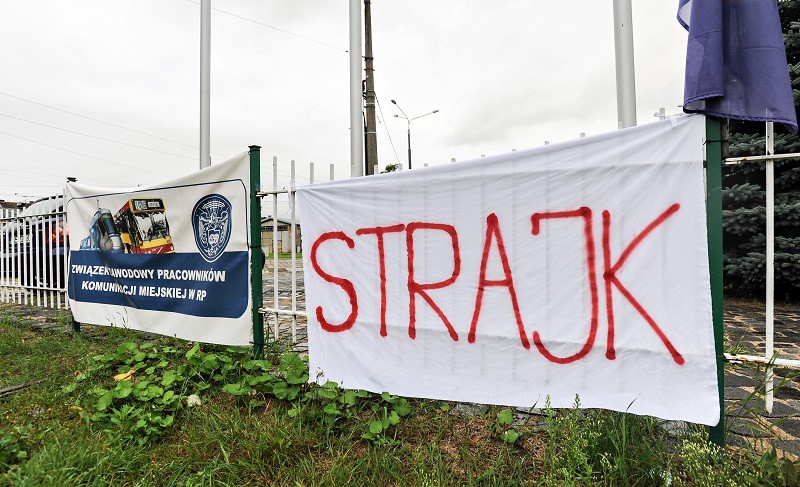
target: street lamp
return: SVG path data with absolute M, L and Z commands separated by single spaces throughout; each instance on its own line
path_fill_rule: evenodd
M 391 102 L 401 111 L 402 115 L 394 115 L 395 118 L 404 118 L 407 122 L 408 148 L 408 169 L 411 169 L 412 165 L 411 152 L 411 136 L 410 125 L 412 121 L 425 116 L 437 113 L 439 112 L 438 108 L 432 111 L 415 117 L 409 118 L 402 109 L 393 98 Z

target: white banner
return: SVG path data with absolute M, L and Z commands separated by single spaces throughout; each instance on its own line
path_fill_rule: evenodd
M 70 246 L 70 270 L 68 288 L 71 306 L 76 320 L 83 323 L 123 327 L 204 342 L 244 346 L 252 341 L 248 234 L 249 228 L 249 155 L 245 153 L 228 161 L 171 181 L 153 186 L 121 189 L 92 187 L 76 183 L 68 183 L 66 191 Z
M 578 396 L 581 407 L 603 408 L 713 425 L 719 417 L 707 247 L 703 159 L 704 117 L 685 116 L 565 143 L 447 165 L 299 187 L 312 381 L 335 381 L 346 387 L 418 397 L 542 408 L 548 396 L 553 407 L 571 407 Z

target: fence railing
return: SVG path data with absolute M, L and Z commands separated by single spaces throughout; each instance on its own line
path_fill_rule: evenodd
M 32 305 L 40 307 L 61 308 L 68 308 L 69 304 L 66 293 L 69 255 L 66 220 L 62 195 L 56 195 L 36 202 L 24 209 L 0 209 L 0 302 Z
M 272 189 L 255 193 L 258 198 L 271 198 L 272 202 L 272 281 L 271 298 L 266 291 L 263 305 L 259 310 L 265 317 L 272 327 L 272 337 L 281 337 L 281 326 L 283 318 L 288 320 L 292 343 L 298 343 L 298 326 L 307 316 L 306 311 L 298 308 L 298 298 L 301 297 L 298 291 L 298 271 L 297 258 L 299 242 L 297 240 L 297 226 L 299 222 L 296 201 L 296 165 L 294 160 L 290 161 L 290 182 L 288 188 L 278 188 L 278 161 L 277 157 L 273 157 L 272 164 Z M 281 298 L 281 282 L 280 278 L 281 268 L 279 256 L 279 205 L 281 197 L 285 197 L 288 204 L 288 211 L 290 248 L 289 267 L 286 271 L 290 272 L 290 292 L 288 297 Z M 308 167 L 309 180 L 312 185 L 315 181 L 315 166 L 313 162 Z M 329 180 L 334 181 L 334 164 L 329 165 Z
M 65 208 L 63 195 L 57 195 L 36 202 L 26 209 L 0 209 L 0 302 L 56 308 L 68 308 L 67 283 L 69 256 Z M 288 187 L 278 188 L 278 159 L 273 156 L 272 167 L 272 189 L 256 193 L 257 198 L 272 198 L 272 287 L 264 293 L 263 305 L 257 310 L 269 319 L 273 337 L 281 336 L 281 324 L 294 343 L 298 342 L 298 326 L 303 324 L 308 314 L 299 300 L 305 295 L 298 290 L 298 250 L 297 231 L 299 222 L 296 201 L 296 161 L 290 161 L 290 182 Z M 772 412 L 774 395 L 774 367 L 800 368 L 800 360 L 781 358 L 774 347 L 774 244 L 775 240 L 774 201 L 774 162 L 778 160 L 800 158 L 800 153 L 774 155 L 774 128 L 772 123 L 766 123 L 766 155 L 725 159 L 725 164 L 739 164 L 751 162 L 766 162 L 766 261 L 765 346 L 764 355 L 724 354 L 728 362 L 745 362 L 765 364 L 765 410 Z M 280 198 L 285 198 L 288 210 L 290 248 L 288 268 L 282 270 L 291 276 L 281 281 L 281 260 L 279 256 L 279 225 L 279 208 Z M 315 163 L 309 163 L 308 178 L 311 183 L 315 182 Z M 329 180 L 334 180 L 334 165 L 330 164 Z M 282 286 L 289 287 L 288 292 L 280 290 Z
M 794 368 L 800 368 L 800 360 L 783 359 L 778 357 L 779 353 L 774 350 L 774 270 L 775 218 L 774 195 L 774 162 L 778 160 L 800 158 L 800 153 L 774 155 L 774 122 L 766 122 L 766 129 L 765 156 L 751 156 L 725 159 L 725 164 L 738 164 L 750 162 L 765 162 L 766 191 L 766 249 L 765 264 L 766 282 L 765 305 L 765 348 L 763 356 L 732 354 L 725 354 L 726 360 L 731 361 L 758 363 L 766 364 L 765 383 L 765 408 L 768 413 L 772 413 L 774 396 L 774 366 Z

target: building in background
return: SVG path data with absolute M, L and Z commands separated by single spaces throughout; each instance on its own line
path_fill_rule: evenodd
M 287 219 L 277 218 L 278 244 L 278 253 L 291 253 L 292 249 L 291 234 L 291 221 Z M 261 230 L 262 248 L 265 254 L 269 255 L 273 254 L 273 220 L 272 216 L 268 216 L 261 219 Z M 296 244 L 295 252 L 301 252 L 301 242 L 300 221 L 296 220 L 295 230 L 296 234 L 295 242 Z

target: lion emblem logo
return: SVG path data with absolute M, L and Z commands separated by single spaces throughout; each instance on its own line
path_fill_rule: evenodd
M 192 213 L 192 222 L 196 244 L 203 258 L 208 262 L 213 262 L 221 256 L 230 240 L 231 228 L 231 216 L 232 206 L 226 198 L 218 194 L 211 194 L 200 199 L 196 204 Z

